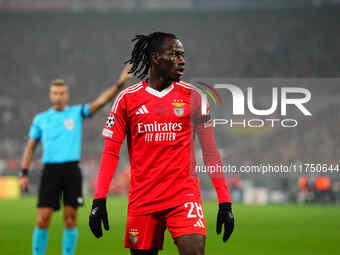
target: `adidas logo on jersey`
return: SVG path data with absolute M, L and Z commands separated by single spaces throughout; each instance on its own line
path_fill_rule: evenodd
M 194 228 L 195 227 L 205 228 L 203 221 L 200 219 L 194 224 Z
M 141 114 L 145 114 L 149 113 L 149 112 L 145 106 L 146 105 L 143 105 L 137 110 L 136 115 Z

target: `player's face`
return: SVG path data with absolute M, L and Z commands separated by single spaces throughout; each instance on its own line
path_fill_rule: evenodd
M 66 85 L 64 86 L 56 86 L 52 85 L 50 88 L 50 101 L 52 105 L 55 110 L 59 111 L 64 109 L 68 101 L 69 97 L 68 87 Z
M 176 39 L 171 39 L 169 40 L 165 40 L 164 44 L 163 49 L 159 55 L 159 63 L 157 67 L 162 75 L 166 80 L 173 81 L 179 81 L 180 77 L 183 76 L 185 63 L 184 54 L 184 49 L 183 45 L 180 40 Z

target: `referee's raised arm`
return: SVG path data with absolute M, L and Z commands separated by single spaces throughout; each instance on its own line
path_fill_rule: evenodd
M 129 72 L 131 68 L 131 64 L 127 64 L 122 71 L 118 80 L 114 85 L 99 95 L 95 100 L 90 103 L 89 111 L 92 116 L 106 104 L 113 99 L 114 96 L 119 92 L 132 76 Z

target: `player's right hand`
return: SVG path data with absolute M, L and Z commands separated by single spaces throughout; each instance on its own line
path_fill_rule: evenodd
M 108 231 L 109 230 L 109 226 L 107 213 L 106 204 L 106 200 L 105 198 L 101 198 L 99 199 L 94 199 L 92 205 L 92 207 L 89 218 L 89 226 L 91 230 L 95 237 L 99 238 L 103 236 L 102 227 L 102 222 L 104 226 L 104 229 Z

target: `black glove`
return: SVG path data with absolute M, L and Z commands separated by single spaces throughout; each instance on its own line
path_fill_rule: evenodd
M 232 213 L 231 203 L 222 203 L 220 204 L 219 205 L 219 209 L 217 217 L 217 223 L 216 230 L 217 234 L 220 234 L 222 230 L 222 225 L 224 225 L 224 231 L 223 238 L 223 242 L 225 242 L 228 240 L 232 233 L 234 228 L 234 217 Z
M 94 199 L 92 205 L 92 207 L 89 218 L 89 226 L 91 230 L 95 237 L 99 238 L 103 236 L 101 225 L 103 221 L 104 229 L 108 231 L 109 230 L 109 226 L 107 213 L 106 204 L 106 200 L 105 198 L 101 198 L 99 199 Z

